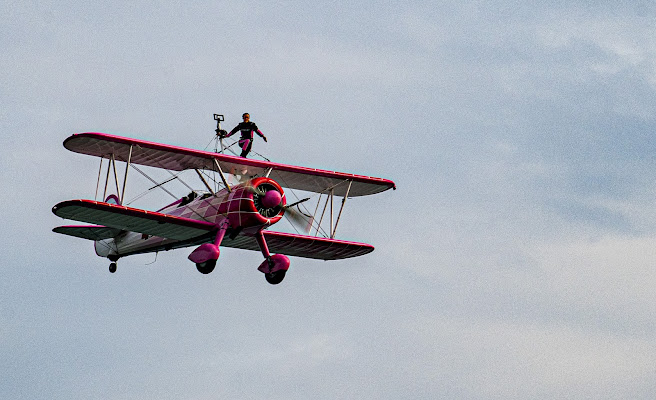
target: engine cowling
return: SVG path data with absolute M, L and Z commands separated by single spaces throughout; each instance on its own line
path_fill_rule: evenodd
M 284 191 L 280 185 L 272 179 L 265 177 L 258 177 L 238 186 L 234 187 L 227 200 L 222 205 L 220 212 L 227 214 L 229 222 L 232 227 L 241 227 L 268 226 L 274 224 L 280 220 L 284 214 L 286 202 Z

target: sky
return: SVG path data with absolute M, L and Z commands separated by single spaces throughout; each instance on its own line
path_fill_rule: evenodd
M 0 398 L 291 399 L 380 398 L 449 399 L 653 399 L 656 395 L 656 213 L 652 204 L 656 193 L 656 43 L 656 6 L 647 1 L 617 2 L 556 1 L 537 4 L 513 1 L 299 2 L 166 1 L 150 4 L 116 1 L 98 3 L 10 1 L 0 3 L 0 184 L 4 212 L 0 251 Z M 53 233 L 52 228 L 69 222 L 52 215 L 51 207 L 62 200 L 94 197 L 99 160 L 67 151 L 61 142 L 72 133 L 96 131 L 204 150 L 216 128 L 211 114 L 224 113 L 229 130 L 245 111 L 270 140 L 256 140 L 254 149 L 273 161 L 392 179 L 399 189 L 347 201 L 337 237 L 374 244 L 377 250 L 363 257 L 327 262 L 292 257 L 286 281 L 271 287 L 258 272 L 260 253 L 224 248 L 214 273 L 202 276 L 186 258 L 192 248 L 120 259 L 116 274 L 108 273 L 108 261 L 96 256 L 90 242 Z M 132 173 L 125 196 L 138 196 L 149 184 Z M 162 205 L 171 201 L 163 191 L 147 201 Z

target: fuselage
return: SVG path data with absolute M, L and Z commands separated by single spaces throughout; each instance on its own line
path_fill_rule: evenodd
M 244 232 L 249 231 L 256 232 L 278 222 L 284 213 L 285 195 L 279 184 L 270 178 L 261 177 L 252 179 L 245 183 L 234 186 L 230 190 L 224 189 L 213 194 L 207 193 L 199 195 L 193 192 L 156 212 L 184 218 L 209 222 L 219 227 L 226 223 L 231 232 Z M 95 242 L 96 254 L 102 257 L 120 256 L 166 250 L 210 242 L 215 238 L 211 233 L 191 240 L 182 241 L 133 232 L 125 231 L 115 238 Z M 275 199 L 280 198 L 279 203 L 271 204 L 270 197 Z M 268 191 L 276 191 L 275 196 L 267 196 Z

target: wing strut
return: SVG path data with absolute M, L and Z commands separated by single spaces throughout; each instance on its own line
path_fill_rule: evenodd
M 341 215 L 346 201 L 351 187 L 352 181 L 349 181 L 349 184 L 345 194 L 343 198 L 341 206 L 334 227 L 332 230 L 331 239 L 334 239 L 337 226 L 340 220 Z M 332 206 L 332 201 L 331 203 L 331 208 Z
M 111 153 L 110 157 L 108 157 L 108 163 L 104 189 L 102 201 L 104 201 L 107 197 L 107 193 L 109 181 L 110 174 L 113 168 L 114 177 L 117 193 L 119 190 L 118 181 L 115 163 L 114 153 Z M 98 179 L 98 184 L 100 180 L 100 176 L 102 169 L 102 165 L 104 156 L 100 156 L 101 160 Z M 98 186 L 97 184 L 96 192 L 96 196 L 94 199 L 97 197 Z
M 328 195 L 326 198 L 326 202 L 325 202 L 323 210 L 316 229 L 315 236 L 318 236 L 319 228 L 320 230 L 321 226 L 328 202 L 328 200 L 330 196 L 330 194 L 328 194 Z M 325 230 L 323 234 L 325 235 Z M 319 200 L 320 202 L 320 197 Z
M 214 195 L 214 192 L 202 175 L 200 171 L 198 169 L 194 169 L 205 186 L 212 195 Z
M 128 158 L 126 163 L 124 179 L 122 191 L 120 199 L 120 204 L 123 204 L 126 186 L 129 167 L 131 162 L 133 146 L 131 143 L 130 145 Z
M 330 238 L 333 238 L 334 234 L 333 233 L 333 214 L 334 192 L 334 188 L 331 188 L 329 193 L 330 203 Z
M 94 200 L 98 199 L 97 198 L 98 191 L 99 187 L 100 178 L 102 170 L 102 166 L 104 158 L 102 157 L 100 157 L 100 164 L 98 176 L 97 180 L 97 184 L 95 193 Z
M 107 174 L 106 175 L 105 185 L 102 199 L 99 200 L 103 201 L 106 199 L 108 186 L 109 178 L 111 170 L 111 168 L 113 157 L 113 153 L 110 158 L 108 158 Z
M 107 197 L 107 194 L 110 176 L 112 171 L 116 188 L 116 197 L 121 192 L 118 202 L 121 205 L 124 201 L 128 172 L 132 157 L 133 145 L 130 144 L 128 156 L 126 163 L 125 171 L 122 190 L 121 189 L 118 182 L 118 175 L 116 167 L 116 158 L 114 153 L 107 155 L 100 155 L 100 163 L 96 189 L 94 200 L 97 198 L 99 187 L 100 179 L 102 172 L 104 158 L 107 157 L 108 161 L 107 170 L 105 181 L 103 196 L 100 200 L 104 202 Z
M 232 191 L 227 181 L 223 172 L 217 159 L 215 158 L 214 157 L 214 162 L 217 167 L 222 180 L 228 191 L 229 192 L 231 192 Z
M 112 153 L 112 164 L 113 168 L 114 178 L 116 189 L 116 194 L 118 197 L 118 193 L 120 190 L 120 188 L 118 184 L 118 177 L 116 167 L 116 159 L 114 153 Z M 120 198 L 119 200 L 119 205 L 120 203 Z

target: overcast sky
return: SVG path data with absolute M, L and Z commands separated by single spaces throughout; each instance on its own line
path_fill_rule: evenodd
M 555 1 L 542 6 L 513 1 L 476 2 L 432 1 L 309 2 L 161 2 L 157 4 L 5 1 L 0 4 L 0 199 L 4 209 L 0 261 L 0 398 L 204 399 L 223 398 L 266 399 L 402 398 L 507 399 L 651 399 L 656 397 L 656 214 L 656 139 L 656 7 L 650 2 Z M 63 200 L 94 197 L 99 160 L 64 150 L 61 142 L 72 133 L 97 131 L 201 149 L 209 145 L 215 126 L 212 113 L 224 113 L 230 130 L 247 111 L 270 141 L 256 140 L 254 149 L 274 161 L 380 177 L 395 181 L 399 190 L 348 200 L 337 237 L 374 244 L 376 251 L 363 257 L 331 262 L 294 258 L 284 283 L 271 287 L 257 270 L 260 253 L 225 248 L 213 274 L 201 276 L 187 259 L 190 249 L 120 259 L 116 274 L 108 273 L 108 261 L 96 256 L 90 242 L 50 232 L 53 227 L 69 223 L 53 215 L 50 207 Z M 129 181 L 126 197 L 137 196 L 148 185 L 135 174 Z M 163 192 L 154 197 L 157 204 L 169 204 L 170 198 Z

